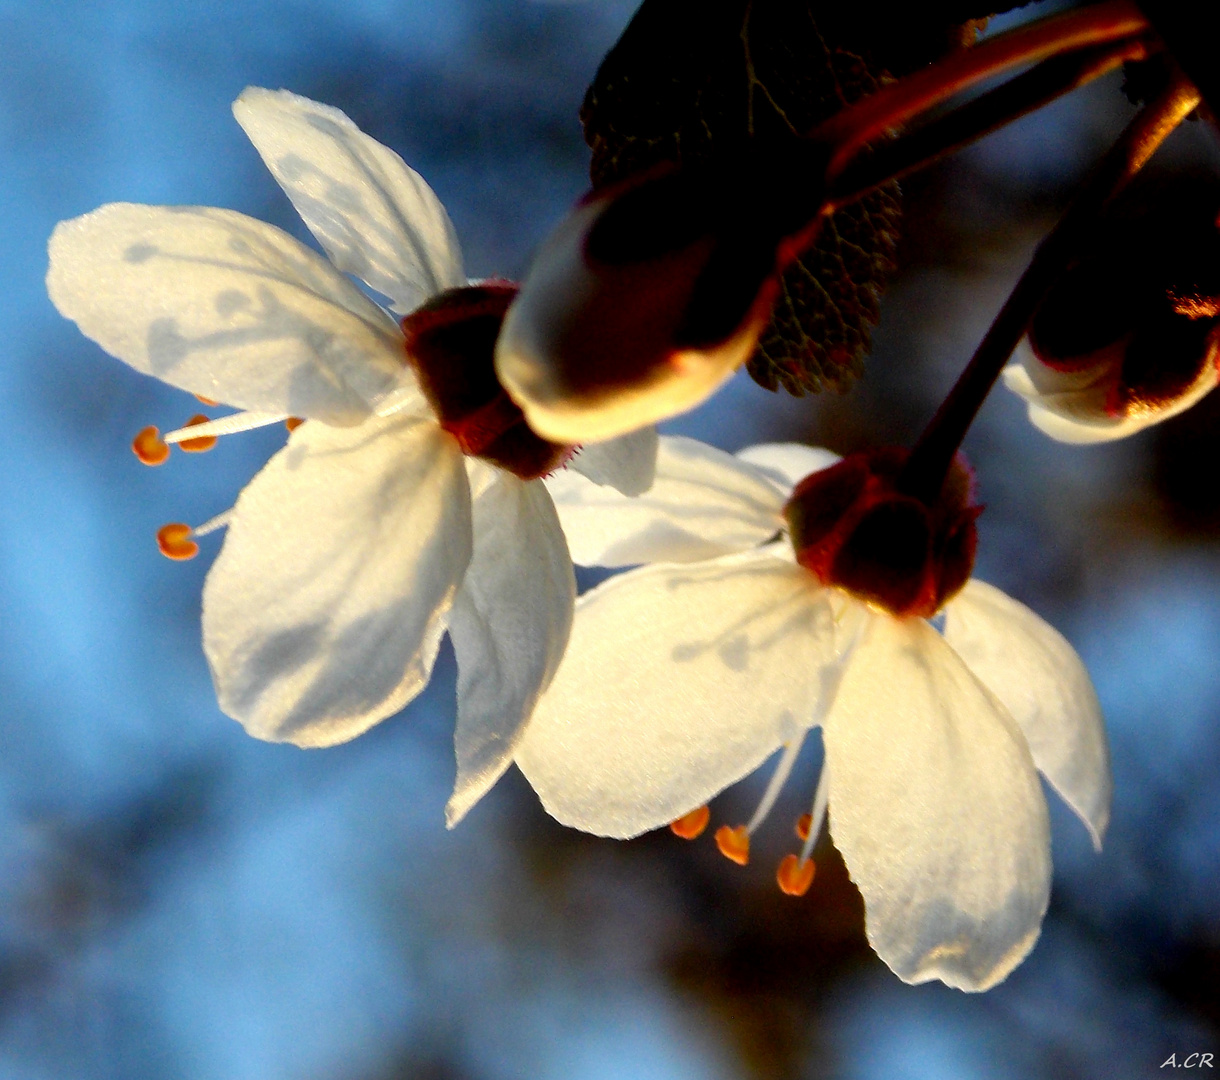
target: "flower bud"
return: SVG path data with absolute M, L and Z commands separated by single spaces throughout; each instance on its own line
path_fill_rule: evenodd
M 973 477 L 959 454 L 953 462 L 936 503 L 932 507 L 898 490 L 897 481 L 910 452 L 899 447 L 851 455 L 831 467 L 806 477 L 796 487 L 784 511 L 798 562 L 816 575 L 823 584 L 838 587 L 900 618 L 911 616 L 931 617 L 966 583 L 972 570 L 977 543 L 976 518 L 983 508 L 973 503 Z
M 1097 240 L 1072 264 L 1039 305 L 1028 331 L 1029 352 L 1005 372 L 1005 383 L 1029 402 L 1030 421 L 1053 437 L 1070 443 L 1118 439 L 1181 412 L 1210 391 L 1220 379 L 1217 363 L 1220 340 L 1220 183 L 1187 180 L 1149 199 L 1123 204 L 1104 219 Z
M 535 434 L 496 378 L 493 359 L 495 344 L 505 313 L 517 293 L 515 284 L 491 282 L 442 292 L 402 320 L 407 357 L 419 377 L 421 388 L 436 414 L 441 427 L 456 438 L 464 454 L 484 459 L 526 480 L 543 476 L 559 467 L 571 453 L 571 447 L 546 441 Z
M 499 377 L 536 431 L 551 439 L 572 443 L 605 440 L 690 409 L 705 399 L 749 357 L 769 320 L 782 268 L 810 239 L 816 226 L 823 158 L 813 147 L 802 149 L 803 159 L 765 165 L 758 161 L 698 169 L 663 168 L 587 197 L 543 246 L 505 322 L 495 355 Z

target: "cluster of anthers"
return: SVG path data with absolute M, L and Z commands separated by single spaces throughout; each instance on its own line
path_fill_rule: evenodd
M 168 462 L 172 446 L 177 446 L 181 451 L 194 454 L 207 452 L 214 447 L 220 434 L 230 434 L 235 428 L 213 421 L 204 414 L 195 414 L 180 428 L 171 431 L 162 436 L 157 425 L 148 425 L 140 430 L 131 442 L 132 452 L 143 465 L 154 467 Z M 196 527 L 180 522 L 167 523 L 157 530 L 156 541 L 161 554 L 172 560 L 183 561 L 194 558 L 199 552 L 198 539 L 222 528 L 228 523 L 228 511 Z M 283 422 L 289 434 L 304 421 L 300 417 L 284 417 Z M 205 407 L 215 407 L 221 403 L 199 395 L 194 395 Z M 192 430 L 201 427 L 208 433 L 200 434 Z
M 784 894 L 797 897 L 805 895 L 811 887 L 815 878 L 816 864 L 811 855 L 822 828 L 826 810 L 825 785 L 820 782 L 816 791 L 813 811 L 799 816 L 793 832 L 802 845 L 799 853 L 788 853 L 782 859 L 776 871 L 777 884 Z M 778 786 L 773 779 L 762 802 L 748 824 L 735 826 L 721 825 L 715 833 L 715 842 L 722 855 L 741 866 L 748 865 L 750 849 L 750 837 L 762 823 L 773 799 L 772 788 L 778 793 Z M 706 804 L 671 823 L 670 828 L 675 835 L 686 840 L 696 839 L 705 831 L 710 819 L 710 808 Z

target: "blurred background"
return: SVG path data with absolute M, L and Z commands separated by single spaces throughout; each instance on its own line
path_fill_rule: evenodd
M 217 710 L 199 640 L 199 591 L 218 538 L 191 564 L 161 559 L 152 537 L 166 520 L 200 521 L 223 509 L 284 438 L 277 428 L 224 440 L 213 452 L 145 470 L 127 448 L 140 426 L 177 427 L 197 403 L 114 362 L 55 313 L 44 292 L 45 242 L 55 223 L 111 201 L 224 205 L 307 235 L 228 111 L 246 84 L 287 88 L 338 107 L 422 172 L 451 210 L 473 275 L 521 275 L 535 246 L 584 188 L 587 158 L 575 116 L 586 84 L 631 13 L 632 0 L 545 3 L 534 0 L 0 0 L 0 341 L 0 1077 L 24 1080 L 443 1080 L 1144 1078 L 1169 1057 L 1220 1049 L 1220 399 L 1121 444 L 1079 449 L 1052 444 L 1026 424 L 1022 405 L 998 390 L 966 443 L 986 503 L 977 573 L 1030 605 L 1073 641 L 1093 674 L 1108 718 L 1116 785 L 1114 816 L 1103 855 L 1051 794 L 1055 887 L 1040 943 L 1004 985 L 983 996 L 901 984 L 866 948 L 860 899 L 825 841 L 813 890 L 799 901 L 780 895 L 772 875 L 812 785 L 820 751 L 812 745 L 744 870 L 719 857 L 709 836 L 687 845 L 665 831 L 621 844 L 560 829 L 514 772 L 451 834 L 441 814 L 453 777 L 454 660 L 446 645 L 429 690 L 402 713 L 345 747 L 311 752 L 256 742 Z M 738 379 L 703 409 L 668 426 L 733 450 L 755 441 L 798 438 L 843 451 L 915 437 L 1082 174 L 1132 113 L 1114 76 L 906 184 L 907 234 L 865 377 L 849 395 L 796 401 Z M 1214 132 L 1187 124 L 1157 161 L 1220 164 Z M 714 820 L 739 820 L 762 786 L 754 777 L 713 805 Z

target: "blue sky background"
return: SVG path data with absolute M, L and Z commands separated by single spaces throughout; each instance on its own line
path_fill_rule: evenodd
M 46 240 L 55 223 L 111 201 L 226 205 L 307 236 L 228 111 L 244 85 L 282 86 L 340 107 L 424 174 L 452 212 L 472 275 L 522 273 L 536 244 L 584 188 L 586 157 L 575 116 L 585 86 L 632 10 L 630 0 L 542 3 L 529 0 L 0 1 L 0 341 L 0 1078 L 251 1080 L 813 1078 L 1153 1077 L 1170 1052 L 1220 1051 L 1220 662 L 1220 558 L 1216 527 L 1214 406 L 1118 446 L 1059 448 L 1029 429 L 1017 402 L 996 395 L 967 444 L 986 504 L 978 572 L 1034 607 L 1074 641 L 1093 674 L 1110 723 L 1118 795 L 1105 854 L 1094 856 L 1081 825 L 1055 805 L 1055 891 L 1041 943 L 1005 985 L 982 997 L 900 983 L 866 951 L 851 888 L 833 864 L 804 901 L 780 897 L 770 875 L 806 791 L 787 792 L 754 866 L 740 871 L 710 850 L 657 835 L 624 846 L 568 833 L 549 822 L 520 778 L 510 775 L 456 832 L 444 831 L 442 811 L 452 780 L 453 661 L 447 647 L 424 697 L 355 743 L 322 753 L 257 743 L 217 710 L 199 643 L 199 591 L 217 540 L 192 564 L 158 557 L 152 535 L 167 520 L 200 521 L 223 509 L 283 438 L 273 430 L 225 440 L 212 452 L 144 470 L 127 448 L 142 425 L 177 426 L 196 403 L 112 361 L 56 314 L 45 295 Z M 945 391 L 1081 172 L 1131 113 L 1112 79 L 1026 121 L 908 186 L 910 235 L 864 382 L 843 399 L 795 402 L 740 380 L 673 428 L 733 449 L 760 439 L 803 438 L 842 450 L 913 437 Z M 1217 163 L 1214 140 L 1194 124 L 1166 149 L 1170 161 Z M 715 808 L 729 818 L 757 792 L 749 781 Z M 811 786 L 817 751 L 801 766 Z

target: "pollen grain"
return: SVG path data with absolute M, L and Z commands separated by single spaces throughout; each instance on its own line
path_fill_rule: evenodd
M 178 444 L 183 451 L 194 453 L 200 453 L 210 450 L 217 442 L 216 436 L 205 436 L 200 438 L 184 439 Z M 209 422 L 209 418 L 202 414 L 195 414 L 183 427 L 190 427 Z
M 671 822 L 669 827 L 674 834 L 685 840 L 693 840 L 703 833 L 710 820 L 710 811 L 708 806 L 704 805 Z
M 160 437 L 159 428 L 150 425 L 142 429 L 134 438 L 131 445 L 132 451 L 141 463 L 150 466 L 156 466 L 163 463 L 169 458 L 170 448 Z
M 715 835 L 715 841 L 722 855 L 741 866 L 748 865 L 750 838 L 746 826 L 742 825 L 735 827 L 724 825 L 719 828 Z
M 789 853 L 781 860 L 777 872 L 777 882 L 781 891 L 790 896 L 804 896 L 811 886 L 815 876 L 815 864 L 813 859 L 800 860 L 797 855 Z
M 158 546 L 162 554 L 171 559 L 181 561 L 193 558 L 199 552 L 199 546 L 192 538 L 193 531 L 190 526 L 182 523 L 170 523 L 158 530 L 157 537 Z

